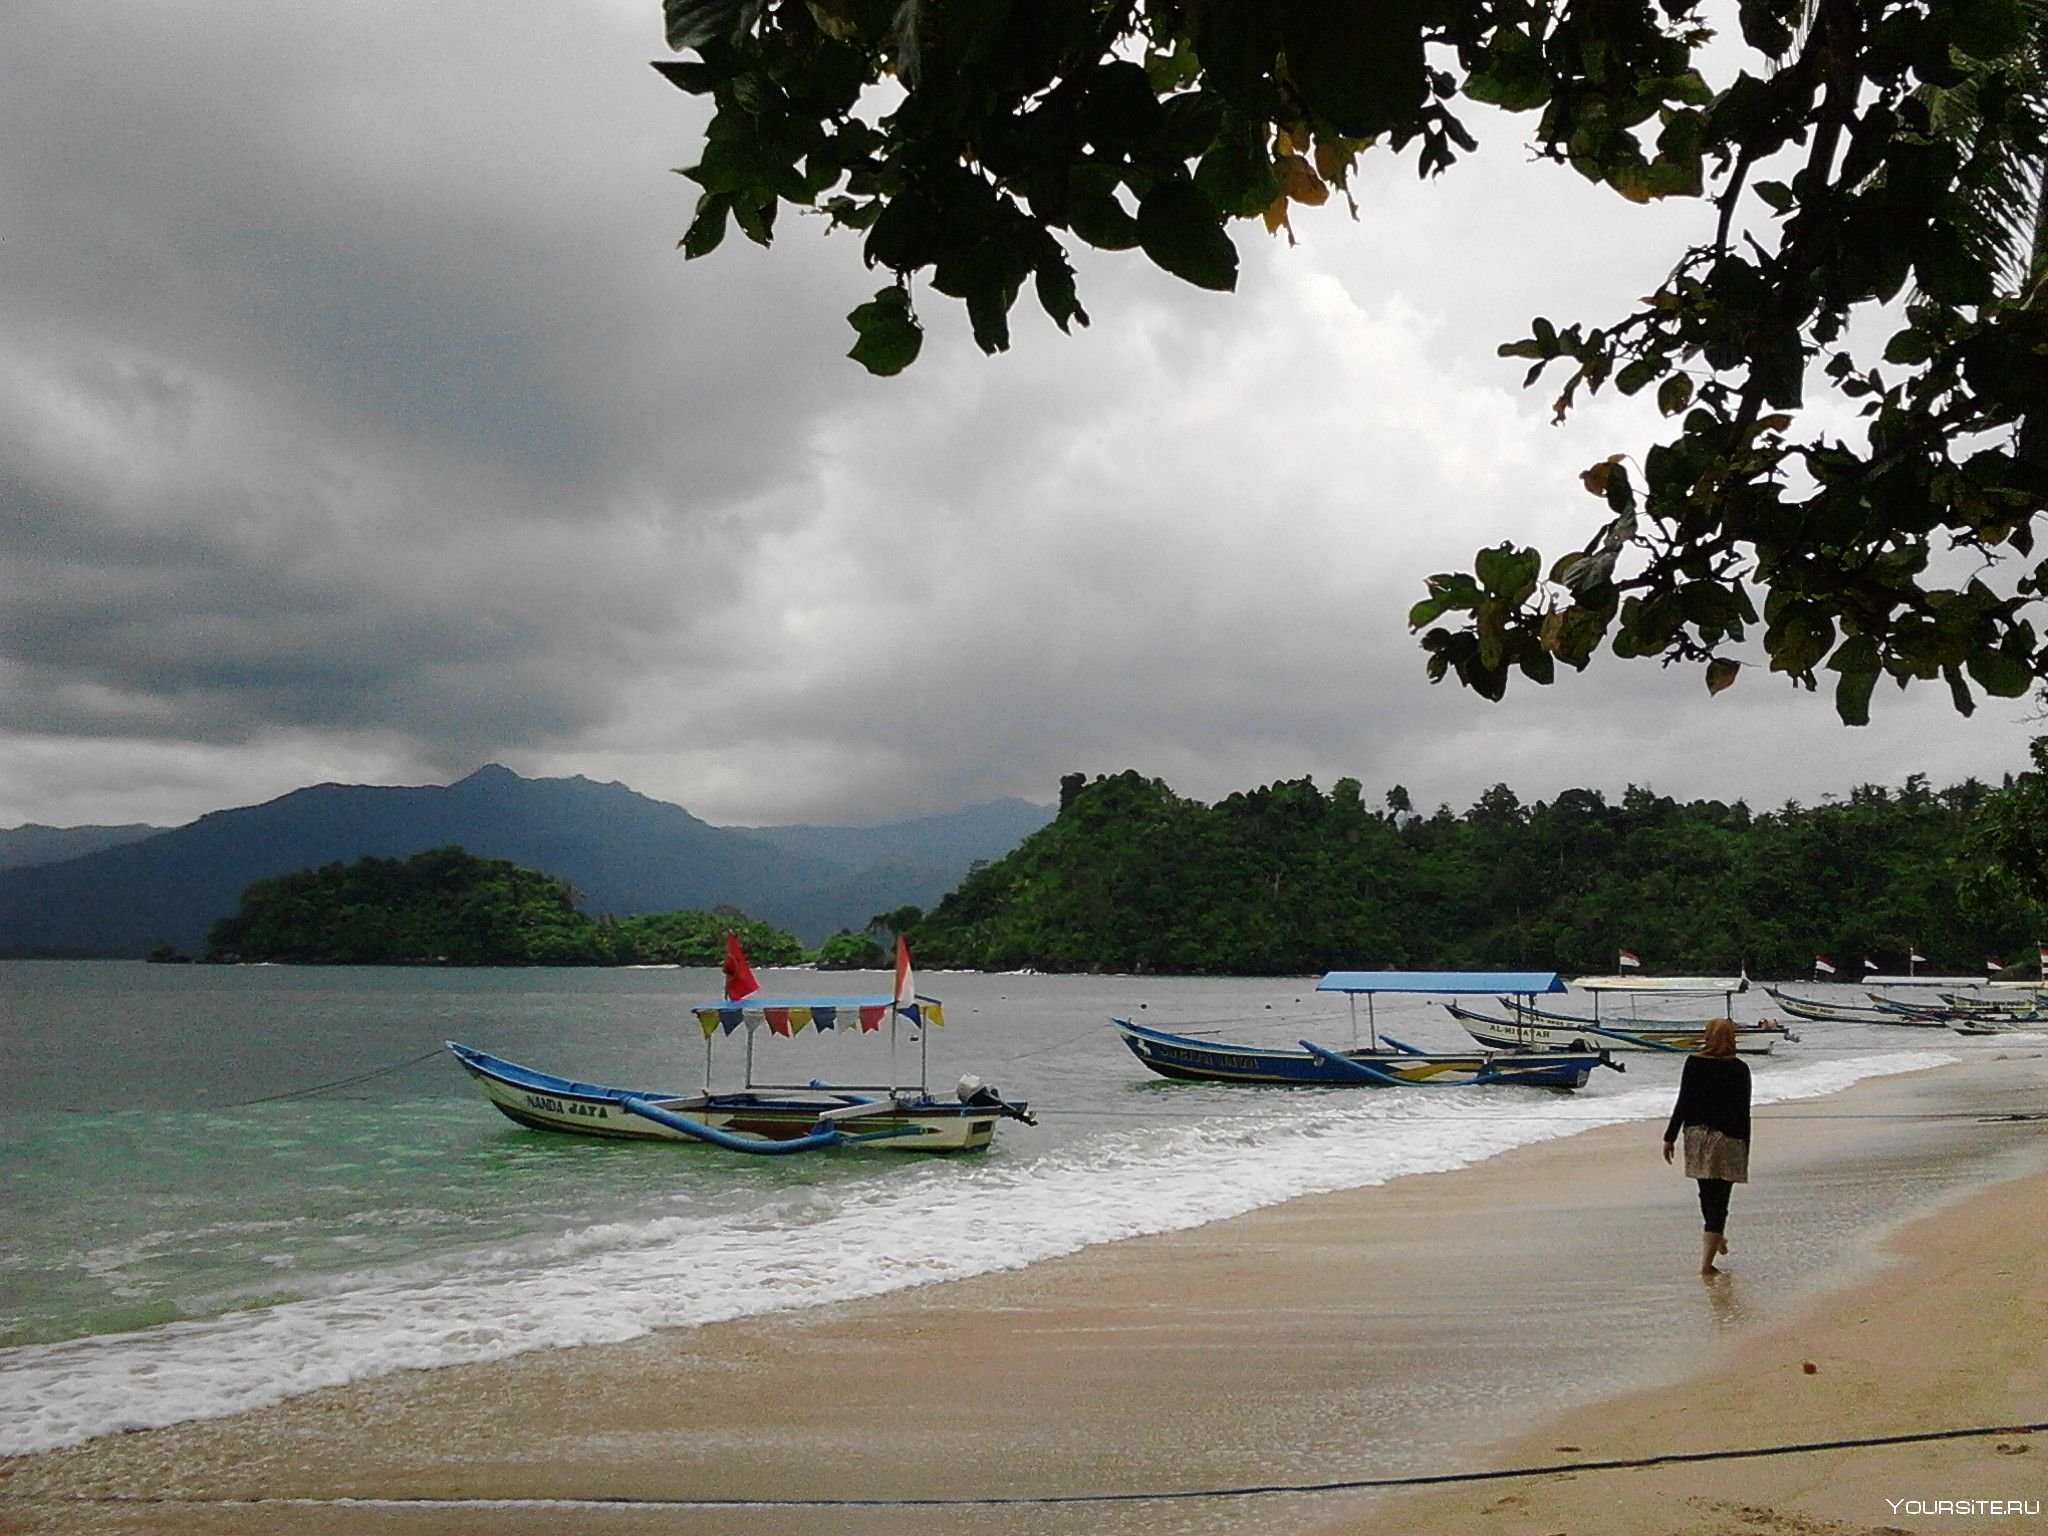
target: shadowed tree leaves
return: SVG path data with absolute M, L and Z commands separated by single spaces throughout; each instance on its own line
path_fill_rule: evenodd
M 1234 218 L 1288 232 L 1289 208 L 1345 193 L 1361 153 L 1411 154 L 1419 175 L 1439 175 L 1476 146 L 1457 113 L 1460 97 L 1525 114 L 1534 153 L 1630 200 L 1700 199 L 1699 235 L 1633 312 L 1602 323 L 1540 319 L 1498 350 L 1553 378 L 1559 419 L 1604 388 L 1652 397 L 1669 435 L 1616 453 L 1584 477 L 1599 506 L 1588 540 L 1532 583 L 1434 578 L 1413 613 L 1431 673 L 1499 699 L 1512 672 L 1547 683 L 1557 661 L 1582 669 L 1598 651 L 1704 667 L 1710 695 L 1755 664 L 1812 690 L 1827 669 L 1842 719 L 1867 721 L 1877 682 L 1942 684 L 1965 713 L 1981 694 L 2014 698 L 2048 675 L 2048 564 L 2035 545 L 2048 505 L 2048 224 L 2041 215 L 2048 137 L 2045 0 L 1043 0 L 665 0 L 672 83 L 712 100 L 684 253 L 707 255 L 732 225 L 765 246 L 784 202 L 864 234 L 863 256 L 898 285 L 854 312 L 855 359 L 879 374 L 908 367 L 921 341 L 908 293 L 919 279 L 966 307 L 978 346 L 1000 352 L 1025 284 L 1061 329 L 1085 323 L 1068 249 L 1134 250 L 1182 281 L 1220 292 L 1235 287 Z
M 912 946 L 926 965 L 1126 973 L 1309 975 L 1331 967 L 1502 968 L 1542 964 L 1579 972 L 1609 969 L 1616 947 L 1631 948 L 1664 972 L 1801 975 L 1817 950 L 1892 957 L 1901 970 L 1911 951 L 1960 970 L 1985 952 L 2010 953 L 2035 938 L 2034 920 L 2000 876 L 1973 911 L 1957 895 L 1978 870 L 2019 868 L 2045 903 L 2048 899 L 2048 740 L 2035 749 L 2041 771 L 1996 794 L 1973 782 L 1935 793 L 1917 775 L 1900 791 L 1865 784 L 1821 805 L 1760 812 L 1716 801 L 1679 802 L 1632 786 L 1617 805 L 1583 788 L 1527 804 L 1505 783 L 1488 790 L 1462 815 L 1416 816 L 1406 788 L 1388 789 L 1385 814 L 1369 808 L 1357 780 L 1340 779 L 1327 797 L 1307 780 L 1277 783 L 1203 806 L 1134 773 L 1063 780 L 1060 815 L 1003 859 L 981 868 L 911 927 Z

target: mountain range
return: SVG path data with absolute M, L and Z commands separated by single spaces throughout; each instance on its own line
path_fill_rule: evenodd
M 236 911 L 242 891 L 255 880 L 369 856 L 397 858 L 456 844 L 480 857 L 500 858 L 568 880 L 591 915 L 732 907 L 792 932 L 809 945 L 900 906 L 928 906 L 958 885 L 977 862 L 999 859 L 1053 817 L 1053 809 L 1014 797 L 938 815 L 866 827 L 717 827 L 622 785 L 575 778 L 530 779 L 492 764 L 449 786 L 399 787 L 322 784 L 252 806 L 214 812 L 176 829 L 26 827 L 0 834 L 0 956 L 143 956 L 159 945 L 197 953 L 215 921 Z M 40 848 L 56 852 L 55 861 L 24 863 Z

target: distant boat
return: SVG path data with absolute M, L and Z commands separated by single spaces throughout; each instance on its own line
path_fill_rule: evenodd
M 1294 1047 L 1273 1047 L 1221 1042 L 1165 1032 L 1119 1018 L 1111 1020 L 1126 1045 L 1145 1067 L 1163 1077 L 1184 1081 L 1328 1087 L 1514 1085 L 1570 1090 L 1583 1086 L 1595 1067 L 1607 1063 L 1604 1051 L 1564 1051 L 1435 1053 L 1421 1051 L 1383 1036 L 1384 1049 L 1339 1049 L 1304 1040 Z
M 1507 996 L 1498 1001 L 1509 1010 L 1509 1018 L 1499 1018 L 1447 1002 L 1444 1006 L 1478 1044 L 1494 1049 L 1593 1049 L 1689 1053 L 1703 1045 L 1706 1021 L 1629 1019 L 1602 1022 L 1584 1016 L 1551 1013 Z M 1782 1023 L 1735 1024 L 1737 1050 L 1743 1054 L 1769 1054 L 1777 1041 L 1797 1039 Z
M 1926 1013 L 1853 1006 L 1802 997 L 1766 986 L 1765 991 L 1784 1012 L 1802 1021 L 1903 1026 L 1941 1027 L 1945 1020 Z
M 1429 1052 L 1380 1034 L 1372 1017 L 1372 998 L 1387 994 L 1452 994 L 1564 991 L 1555 973 L 1329 972 L 1318 983 L 1317 990 L 1347 993 L 1352 1001 L 1354 1037 L 1357 1029 L 1356 997 L 1367 997 L 1369 1044 L 1338 1048 L 1303 1039 L 1294 1046 L 1265 1046 L 1223 1042 L 1163 1031 L 1119 1018 L 1112 1021 L 1125 1045 L 1148 1070 L 1166 1078 L 1189 1081 L 1331 1087 L 1517 1085 L 1570 1091 L 1582 1087 L 1597 1066 L 1620 1068 L 1603 1050 Z

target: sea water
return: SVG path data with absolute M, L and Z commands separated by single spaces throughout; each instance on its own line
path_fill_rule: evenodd
M 943 1092 L 966 1072 L 1035 1107 L 1037 1126 L 1004 1120 L 988 1153 L 938 1159 L 873 1148 L 773 1159 L 668 1143 L 603 1141 L 521 1129 L 491 1108 L 440 1044 L 450 1038 L 563 1075 L 670 1093 L 703 1087 L 707 1047 L 688 1008 L 719 996 L 717 972 L 673 969 L 578 971 L 163 966 L 112 962 L 0 963 L 0 1455 L 56 1448 L 115 1430 L 227 1414 L 348 1380 L 805 1307 L 1029 1264 L 1095 1243 L 1195 1226 L 1305 1194 L 1459 1167 L 1532 1142 L 1668 1113 L 1680 1057 L 1632 1055 L 1573 1095 L 1502 1087 L 1340 1091 L 1168 1083 L 1145 1072 L 1115 1036 L 1111 1016 L 1254 1043 L 1347 1045 L 1374 1025 L 1422 1048 L 1467 1050 L 1472 1043 L 1432 999 L 1381 999 L 1368 1018 L 1312 980 L 926 974 L 919 989 L 944 1001 L 947 1024 L 921 1039 L 851 1032 L 755 1040 L 757 1078 L 787 1083 L 929 1081 Z M 1865 1077 L 1939 1065 L 1971 1044 L 1946 1030 L 1795 1024 L 1803 1040 L 1751 1061 L 1759 1105 L 1827 1093 Z M 763 972 L 764 990 L 778 994 L 885 992 L 887 977 Z M 729 1087 L 743 1068 L 744 1035 L 711 1041 L 713 1081 Z M 1737 1018 L 1760 1017 L 1768 998 L 1738 997 Z

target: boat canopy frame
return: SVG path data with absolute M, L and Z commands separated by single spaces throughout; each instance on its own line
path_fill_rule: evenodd
M 1551 971 L 1484 972 L 1430 971 L 1330 971 L 1317 982 L 1315 991 L 1345 993 L 1349 1001 L 1354 1048 L 1358 1042 L 1357 998 L 1362 994 L 1367 1000 L 1367 1028 L 1372 1049 L 1379 1049 L 1373 999 L 1378 995 L 1498 995 L 1504 993 L 1529 996 L 1569 991 L 1558 973 Z
M 1724 1014 L 1732 1014 L 1734 996 L 1750 990 L 1751 980 L 1746 973 L 1733 977 L 1691 976 L 1642 976 L 1629 973 L 1575 977 L 1571 985 L 1592 995 L 1595 1023 L 1601 1020 L 1601 997 L 1608 993 L 1626 994 L 1633 998 L 1643 996 L 1672 997 L 1722 995 Z M 1629 1017 L 1638 1018 L 1632 1006 Z
M 929 1038 L 931 1029 L 945 1024 L 941 1002 L 920 992 L 905 1000 L 888 993 L 852 995 L 776 997 L 753 993 L 743 998 L 689 1005 L 704 1034 L 704 1091 L 713 1091 L 713 1043 L 719 1035 L 745 1030 L 743 1086 L 746 1091 L 810 1092 L 826 1086 L 815 1080 L 806 1084 L 766 1083 L 755 1078 L 754 1040 L 764 1024 L 775 1034 L 790 1038 L 813 1025 L 821 1035 L 840 1028 L 840 1015 L 845 1015 L 845 1027 L 857 1033 L 879 1033 L 880 1018 L 887 1018 L 889 1039 L 889 1080 L 888 1084 L 830 1085 L 836 1090 L 852 1092 L 885 1092 L 893 1098 L 913 1085 L 904 1082 L 898 1059 L 899 1030 L 904 1021 L 916 1028 L 919 1051 L 916 1091 L 929 1097 Z

